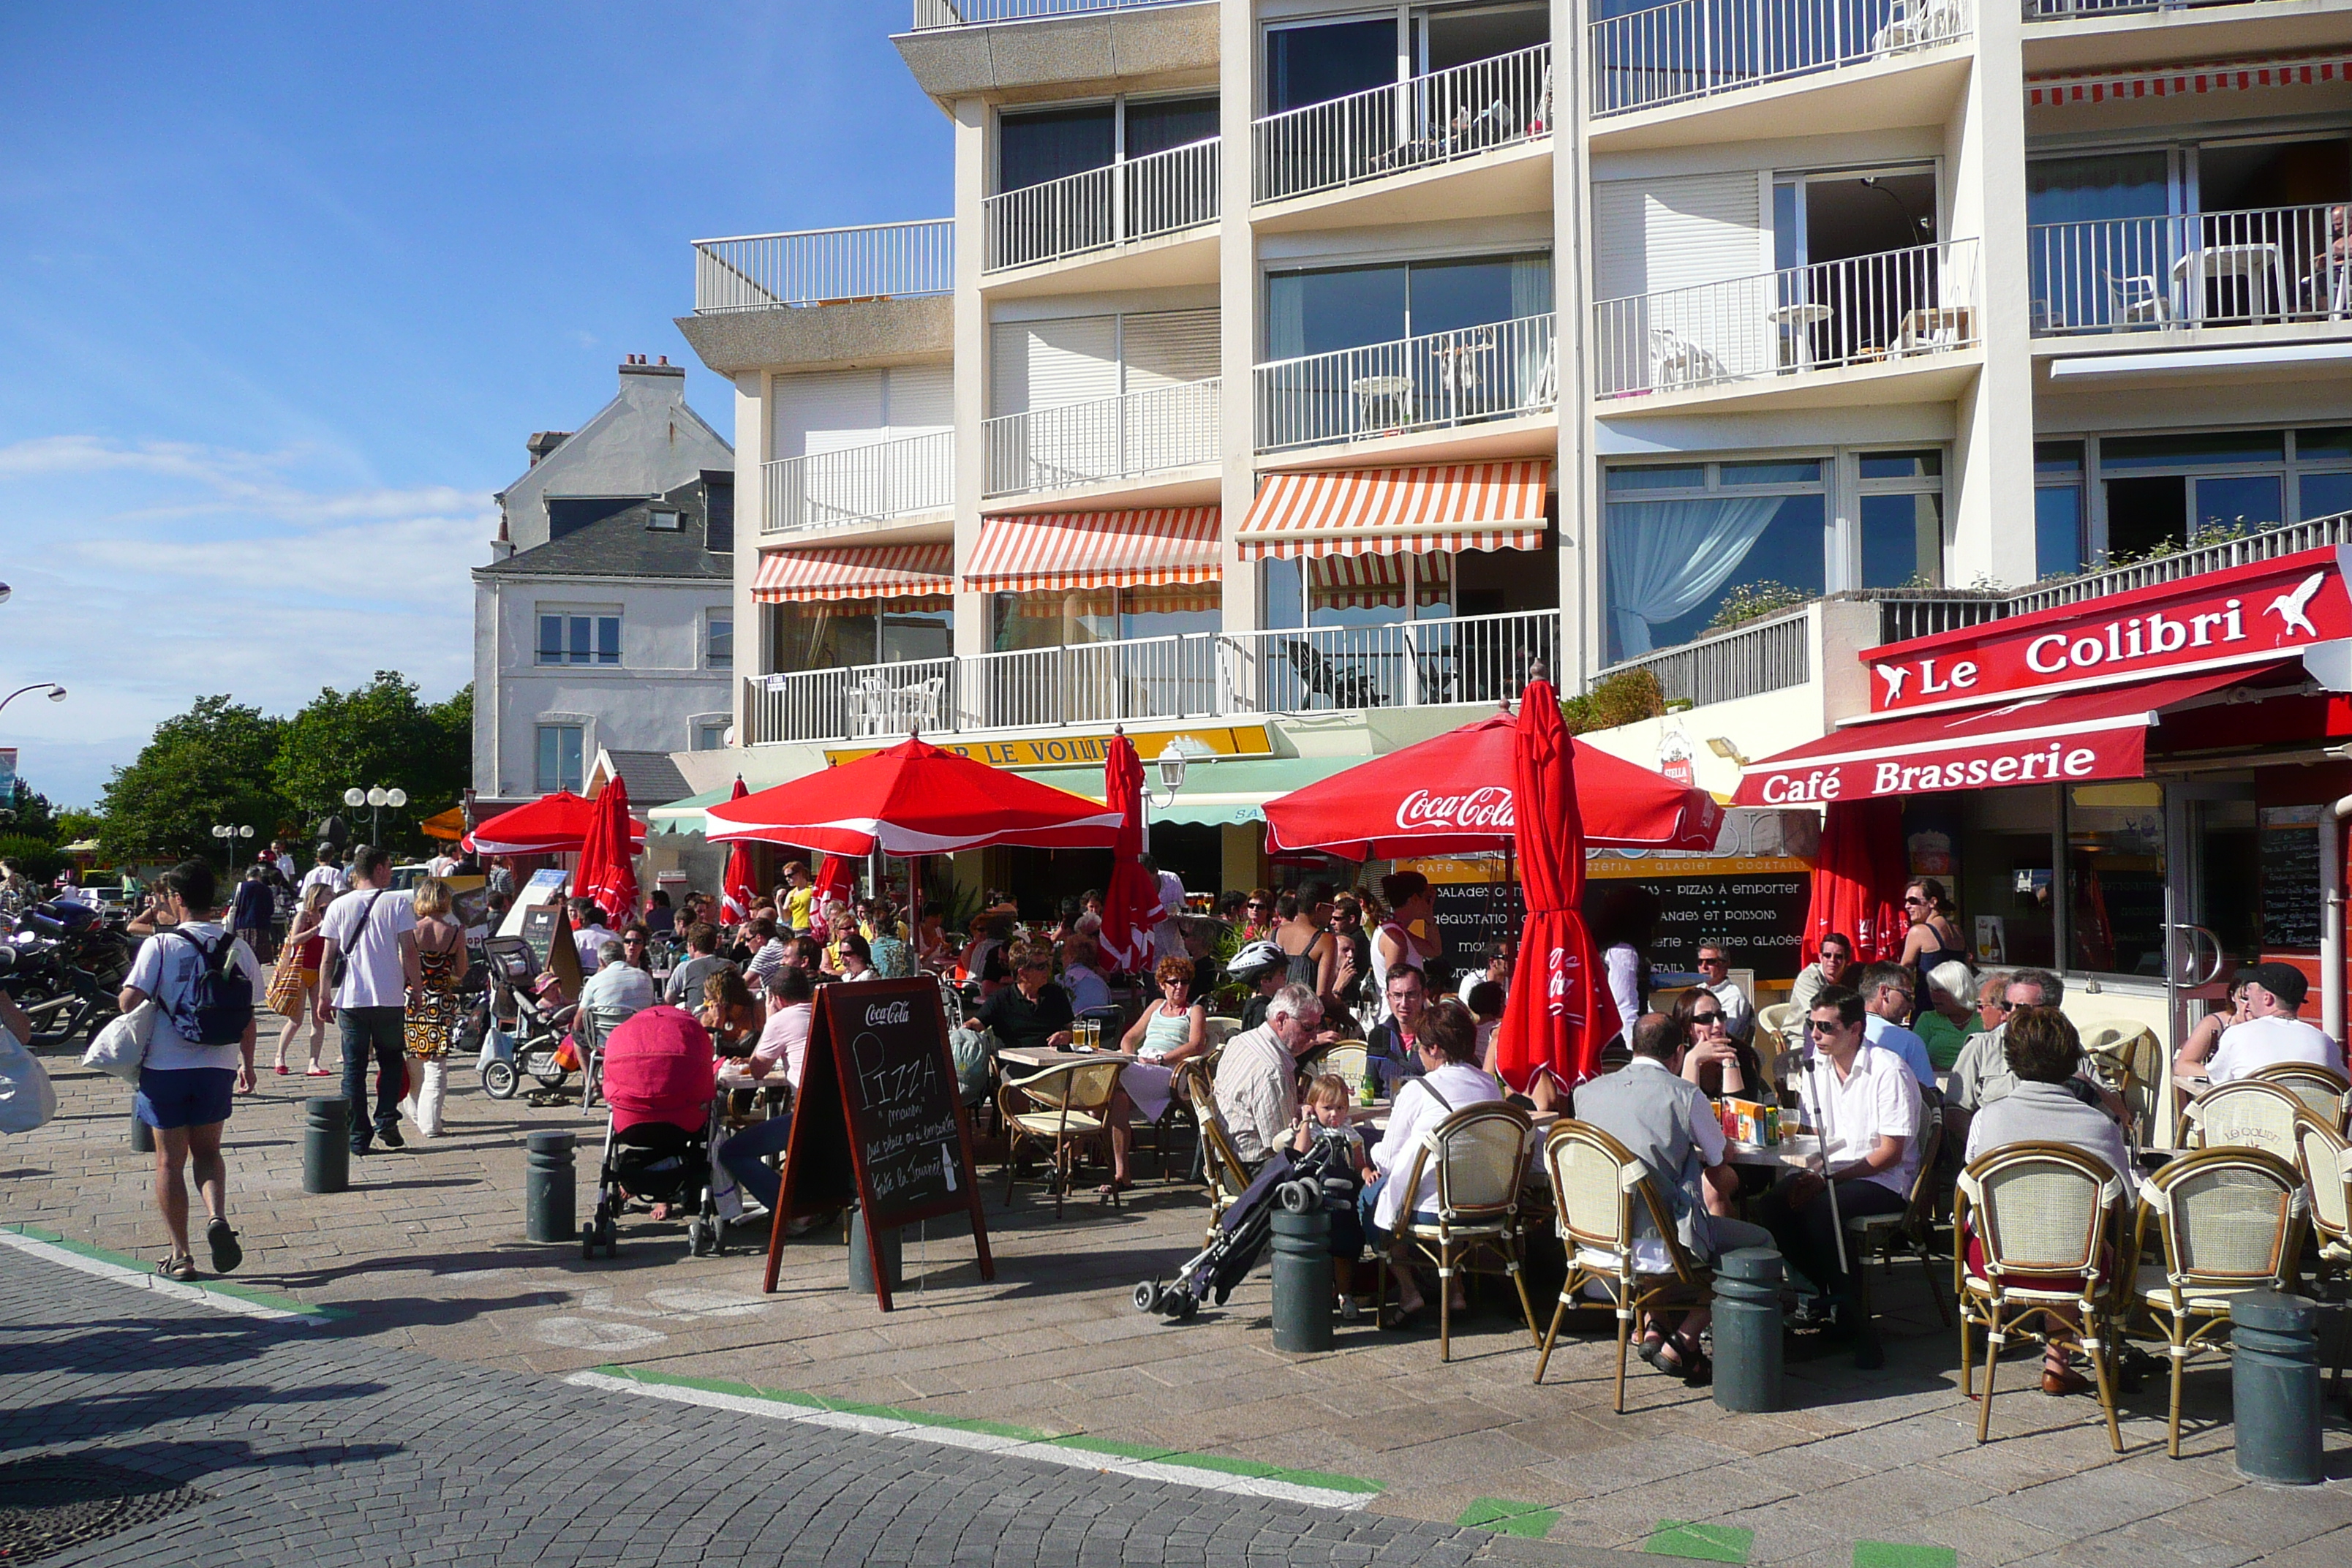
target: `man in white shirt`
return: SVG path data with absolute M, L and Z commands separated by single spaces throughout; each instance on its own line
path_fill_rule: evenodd
M 1725 951 L 1719 943 L 1706 942 L 1699 946 L 1695 963 L 1703 978 L 1702 986 L 1717 997 L 1723 1010 L 1725 1029 L 1736 1042 L 1750 1043 L 1755 1025 L 1753 1006 L 1745 990 L 1730 977 Z
M 2249 1017 L 2225 1030 L 2207 1068 L 2208 1078 L 2216 1085 L 2254 1076 L 2264 1068 L 2289 1063 L 2317 1065 L 2340 1075 L 2345 1072 L 2345 1054 L 2321 1030 L 2296 1016 L 2308 991 L 2305 975 L 2292 965 L 2276 962 L 2258 964 L 2244 972 L 2243 1005 Z
M 581 1008 L 599 1016 L 600 1027 L 606 1030 L 657 1002 L 656 984 L 648 972 L 625 961 L 624 946 L 617 941 L 608 941 L 598 953 L 597 971 L 583 984 Z
M 296 891 L 298 904 L 306 897 L 311 885 L 324 884 L 331 896 L 340 895 L 348 889 L 350 884 L 340 866 L 336 862 L 334 851 L 331 846 L 321 844 L 316 851 L 316 862 L 310 871 L 304 874 Z
M 1178 917 L 1186 913 L 1186 893 L 1181 878 L 1174 872 L 1159 869 L 1150 856 L 1144 856 L 1140 864 L 1154 878 L 1164 918 L 1153 928 L 1154 959 L 1188 956 Z
M 1503 987 L 1507 995 L 1515 966 L 1517 942 L 1506 937 L 1487 944 L 1483 966 L 1465 968 L 1457 982 L 1455 996 L 1466 1005 L 1470 1003 L 1472 990 L 1480 984 L 1490 982 Z
M 1838 1299 L 1841 1328 L 1855 1330 L 1848 1277 L 1841 1268 L 1837 1226 L 1853 1215 L 1898 1213 L 1906 1206 L 1916 1166 L 1921 1100 L 1918 1084 L 1898 1057 L 1866 1042 L 1863 996 L 1845 986 L 1822 986 L 1813 998 L 1806 1026 L 1814 1058 L 1798 1080 L 1802 1101 L 1820 1133 L 1825 1171 L 1807 1170 L 1790 1174 L 1760 1200 L 1757 1215 L 1774 1237 L 1784 1257 L 1828 1296 Z M 1834 1203 L 1828 1186 L 1836 1184 Z
M 1297 1115 L 1297 1055 L 1311 1042 L 1322 1016 L 1322 1005 L 1309 986 L 1288 984 L 1269 1001 L 1265 1024 L 1229 1038 L 1220 1055 L 1213 1085 L 1215 1103 L 1232 1138 L 1235 1154 L 1254 1167 L 1291 1131 Z
M 583 977 L 593 973 L 598 967 L 606 943 L 618 943 L 618 934 L 604 925 L 603 912 L 593 901 L 585 898 L 574 898 L 570 904 L 570 913 L 574 931 L 574 939 Z
M 331 903 L 321 923 L 320 1018 L 338 1021 L 352 1152 L 369 1154 L 372 1134 L 392 1149 L 404 1146 L 397 1123 L 404 1080 L 404 1022 L 408 975 L 414 967 L 415 914 L 411 896 L 389 890 L 392 859 L 385 849 L 362 845 L 353 860 L 358 884 Z M 372 1055 L 377 1068 L 377 1090 L 372 1117 L 366 1097 L 366 1071 Z M 325 983 L 347 954 L 340 984 Z
M 1863 967 L 1858 988 L 1864 997 L 1865 1011 L 1865 1037 L 1868 1044 L 1897 1055 L 1921 1087 L 1934 1087 L 1938 1082 L 1923 1038 L 1901 1022 L 1911 1012 L 1911 972 L 1898 963 L 1878 963 Z

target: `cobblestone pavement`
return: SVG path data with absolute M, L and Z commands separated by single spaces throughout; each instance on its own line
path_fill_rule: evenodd
M 1726 1561 L 1847 1566 L 1856 1554 L 1902 1568 L 2129 1559 L 2136 1568 L 2352 1563 L 2352 1428 L 2329 1416 L 2330 1486 L 2305 1492 L 2249 1488 L 2232 1469 L 2226 1363 L 2200 1362 L 2189 1376 L 2187 1458 L 2164 1458 L 2161 1379 L 2125 1396 L 2125 1457 L 2111 1454 L 2093 1402 L 2033 1392 L 2024 1358 L 2006 1362 L 1990 1445 L 1974 1444 L 1974 1408 L 1956 1391 L 1957 1338 L 1941 1325 L 1916 1263 L 1880 1278 L 1889 1354 L 1885 1371 L 1862 1374 L 1843 1356 L 1792 1351 L 1786 1411 L 1738 1416 L 1635 1363 L 1622 1417 L 1609 1409 L 1613 1346 L 1605 1315 L 1573 1322 L 1539 1388 L 1527 1331 L 1495 1290 L 1456 1328 L 1452 1363 L 1439 1363 L 1435 1335 L 1342 1326 L 1333 1353 L 1286 1357 L 1270 1350 L 1263 1271 L 1224 1307 L 1175 1328 L 1133 1312 L 1129 1289 L 1197 1247 L 1205 1209 L 1196 1188 L 1146 1183 L 1116 1212 L 1079 1198 L 1060 1219 L 1031 1186 L 1005 1205 L 1001 1173 L 982 1165 L 997 1280 L 979 1281 L 969 1236 L 937 1223 L 908 1239 L 900 1310 L 887 1315 L 843 1289 L 845 1257 L 837 1227 L 792 1244 L 778 1295 L 761 1295 L 757 1253 L 692 1260 L 677 1226 L 633 1218 L 615 1262 L 521 1240 L 522 1135 L 545 1127 L 602 1128 L 574 1110 L 490 1101 L 459 1071 L 451 1095 L 452 1135 L 357 1163 L 352 1192 L 317 1197 L 299 1193 L 299 1100 L 328 1080 L 268 1078 L 228 1126 L 233 1212 L 249 1249 L 239 1287 L 341 1315 L 321 1333 L 364 1366 L 399 1354 L 464 1363 L 506 1377 L 539 1374 L 534 1397 L 656 1403 L 611 1387 L 551 1391 L 559 1379 L 609 1366 L 667 1390 L 774 1391 L 803 1411 L 882 1411 L 887 1421 L 946 1423 L 1267 1476 L 1307 1471 L 1366 1499 L 1356 1510 L 1601 1548 L 1660 1548 Z M 58 1075 L 63 1113 L 48 1129 L 0 1146 L 0 1218 L 151 1263 L 160 1249 L 143 1161 L 126 1147 L 127 1091 L 69 1068 Z M 560 1468 L 521 1492 L 534 1504 L 578 1490 Z M 719 1418 L 664 1405 L 643 1417 L 661 1423 Z M 596 1156 L 583 1148 L 583 1213 Z M 511 1506 L 495 1489 L 472 1506 Z

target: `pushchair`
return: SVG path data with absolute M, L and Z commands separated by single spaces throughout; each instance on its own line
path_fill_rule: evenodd
M 1309 1150 L 1295 1155 L 1286 1149 L 1271 1152 L 1249 1186 L 1226 1209 L 1206 1247 L 1178 1268 L 1171 1282 L 1163 1285 L 1159 1277 L 1138 1283 L 1131 1297 L 1138 1310 L 1181 1322 L 1192 1319 L 1204 1300 L 1220 1306 L 1255 1266 L 1270 1236 L 1272 1215 L 1276 1209 L 1298 1214 L 1321 1211 L 1330 1199 L 1352 1201 L 1358 1184 L 1347 1161 L 1345 1141 L 1318 1137 Z
M 479 1068 L 484 1089 L 494 1100 L 513 1098 L 522 1074 L 529 1073 L 547 1090 L 562 1089 L 568 1082 L 572 1069 L 562 1059 L 562 1049 L 575 1008 L 560 1001 L 560 986 L 552 973 L 541 973 L 528 943 L 520 937 L 493 936 L 480 945 L 488 984 L 480 1005 L 483 1032 L 493 1025 L 505 1031 L 511 1046 L 507 1053 L 486 1056 Z
M 605 1045 L 604 1086 L 608 1110 L 594 1216 L 581 1227 L 583 1258 L 618 1256 L 617 1219 L 630 1199 L 690 1210 L 686 1227 L 690 1256 L 723 1252 L 723 1234 L 711 1178 L 711 1153 L 721 1101 L 716 1085 L 709 1037 L 689 1016 L 673 1007 L 646 1008 L 617 1026 Z

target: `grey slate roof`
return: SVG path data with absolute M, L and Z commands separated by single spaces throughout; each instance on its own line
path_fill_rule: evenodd
M 604 753 L 626 787 L 633 811 L 669 804 L 695 793 L 667 752 L 609 750 Z
M 660 498 L 625 503 L 612 513 L 507 559 L 475 568 L 476 577 L 530 576 L 649 578 L 729 582 L 733 577 L 731 474 L 709 474 Z M 680 529 L 656 531 L 648 526 L 654 510 L 675 510 L 681 514 Z

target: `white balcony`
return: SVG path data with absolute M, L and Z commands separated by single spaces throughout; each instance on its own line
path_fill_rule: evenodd
M 2036 225 L 2030 231 L 2032 328 L 2036 337 L 2102 333 L 2160 334 L 2172 330 L 2352 321 L 2352 240 L 2338 205 Z
M 1608 400 L 1684 392 L 1854 366 L 1917 367 L 1979 342 L 1979 247 L 1975 239 L 1962 239 L 1596 303 L 1593 395 Z
M 2255 0 L 2023 0 L 2022 14 L 2026 21 L 2077 20 L 2125 15 L 2183 12 L 2252 3 Z
M 920 31 L 1071 16 L 1181 3 L 1187 0 L 914 0 L 911 31 Z
M 763 465 L 764 505 L 761 532 L 763 537 L 871 524 L 951 508 L 953 501 L 953 434 L 942 432 L 771 461 Z
M 953 220 L 934 220 L 696 240 L 696 313 L 705 314 L 951 293 L 953 286 Z
M 1210 139 L 990 196 L 984 201 L 985 270 L 994 272 L 1067 258 L 1214 224 L 1219 213 L 1220 139 Z
M 1973 31 L 1973 0 L 1677 0 L 1589 24 L 1592 115 L 1595 119 L 1698 100 L 1839 68 L 1893 58 L 1963 39 Z
M 1552 128 L 1551 47 L 1546 44 L 1260 119 L 1252 125 L 1253 200 L 1262 205 L 1431 168 L 1550 137 Z
M 1103 399 L 994 417 L 986 422 L 986 494 L 990 499 L 1030 491 L 1062 489 L 1150 475 L 1217 461 L 1222 378 L 1212 378 Z
M 1255 366 L 1257 450 L 1267 452 L 1477 424 L 1549 411 L 1558 403 L 1554 317 L 1548 313 Z

